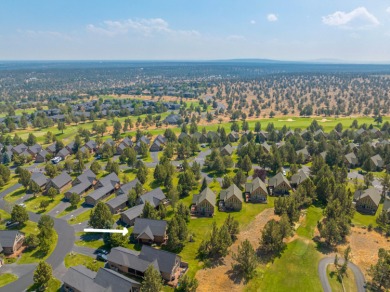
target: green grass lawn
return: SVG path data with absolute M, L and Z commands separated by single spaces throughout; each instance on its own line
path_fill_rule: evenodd
M 48 285 L 45 290 L 47 292 L 60 292 L 61 290 L 62 282 L 57 279 L 53 277 L 54 278 L 51 278 L 48 284 Z M 26 291 L 28 291 L 32 292 L 39 291 L 37 286 L 34 284 Z
M 63 194 L 58 194 L 53 200 L 47 196 L 43 195 L 35 196 L 37 197 L 32 197 L 24 202 L 25 205 L 27 210 L 36 213 L 47 213 L 60 203 L 63 198 Z M 42 201 L 49 201 L 49 203 L 48 207 L 44 209 L 40 208 L 40 205 Z
M 357 291 L 357 289 L 355 281 L 354 273 L 348 268 L 347 273 L 343 278 L 343 282 L 345 290 L 343 290 L 343 287 L 341 282 L 337 276 L 335 266 L 333 265 L 328 265 L 327 268 L 327 276 L 331 287 L 333 292 L 350 292 Z
M 192 278 L 196 273 L 197 271 L 203 267 L 203 264 L 196 258 L 198 249 L 202 241 L 210 232 L 212 222 L 215 221 L 220 227 L 229 214 L 239 221 L 240 225 L 240 228 L 244 228 L 254 219 L 256 215 L 268 208 L 273 208 L 274 198 L 270 197 L 268 204 L 248 204 L 244 203 L 241 211 L 228 213 L 226 212 L 219 212 L 217 209 L 213 218 L 201 218 L 191 219 L 188 225 L 188 232 L 194 236 L 194 242 L 188 242 L 179 254 L 185 262 L 188 262 L 190 267 L 188 273 Z M 190 201 L 187 197 L 185 201 Z
M 48 258 L 55 248 L 57 244 L 58 239 L 58 235 L 55 231 L 53 237 L 50 243 L 50 248 L 48 253 L 47 254 L 43 254 L 38 248 L 30 251 L 26 249 L 22 254 L 21 258 L 16 262 L 19 264 L 23 264 L 36 263 L 40 261 L 45 260 Z
M 76 253 L 70 253 L 68 254 L 67 254 L 64 260 L 66 269 L 67 268 L 72 267 L 72 266 L 83 265 L 89 269 L 96 272 L 100 269 L 98 268 L 103 268 L 105 264 L 104 262 L 98 261 L 95 259 L 91 257 L 84 255 Z
M 105 248 L 105 245 L 102 238 L 101 234 L 79 232 L 75 234 L 78 236 L 82 236 L 82 240 L 79 240 L 74 243 L 78 246 L 81 246 L 88 247 L 96 249 L 101 248 Z
M 276 258 L 273 263 L 258 267 L 256 276 L 250 281 L 246 288 L 246 291 L 278 291 L 282 292 L 287 291 L 323 291 L 317 272 L 320 255 L 312 242 L 299 239 L 296 239 L 287 245 L 286 249 L 283 253 L 280 258 Z
M 377 225 L 376 220 L 377 216 L 381 213 L 383 208 L 383 204 L 380 204 L 378 209 L 375 215 L 368 215 L 360 213 L 356 211 L 352 220 L 352 222 L 354 225 L 361 226 L 366 226 L 366 227 L 371 224 L 374 227 L 378 226 Z
M 323 214 L 323 209 L 318 207 L 312 206 L 310 206 L 306 211 L 306 217 L 304 221 L 298 228 L 297 231 L 297 235 L 311 239 L 314 235 L 314 231 L 318 221 L 322 218 Z
M 88 210 L 82 213 L 77 216 L 70 219 L 68 221 L 69 224 L 74 225 L 83 222 L 87 220 L 89 220 L 90 214 L 92 210 L 93 209 L 88 209 Z
M 0 187 L 0 192 L 1 192 L 18 183 L 18 176 L 11 174 L 9 181 L 4 185 L 5 186 Z
M 22 197 L 26 195 L 26 189 L 23 187 L 22 187 L 8 194 L 4 197 L 5 200 L 11 203 L 13 203 L 18 200 L 22 198 Z
M 84 201 L 84 200 L 82 197 L 80 201 L 77 205 L 78 206 L 74 208 L 71 206 L 67 207 L 65 210 L 57 214 L 56 217 L 59 218 L 64 216 L 75 210 L 76 210 L 81 207 L 81 206 Z
M 5 273 L 0 275 L 0 287 L 6 286 L 8 284 L 17 280 L 19 278 L 15 275 L 10 273 Z

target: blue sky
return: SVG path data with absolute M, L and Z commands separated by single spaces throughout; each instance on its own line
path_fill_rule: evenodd
M 353 61 L 390 61 L 390 1 L 380 0 L 277 0 L 270 1 L 258 0 L 161 0 L 157 1 L 143 0 L 60 0 L 5 0 L 0 2 L 0 60 L 144 60 L 149 59 L 200 60 L 240 58 L 261 58 L 289 60 L 339 59 Z

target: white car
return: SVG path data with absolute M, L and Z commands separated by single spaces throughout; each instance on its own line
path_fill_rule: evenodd
M 283 168 L 282 173 L 285 177 L 286 175 L 286 170 L 284 169 Z

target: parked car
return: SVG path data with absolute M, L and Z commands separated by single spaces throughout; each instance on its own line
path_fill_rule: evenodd
M 97 254 L 97 255 L 96 259 L 100 261 L 107 262 L 107 255 L 101 253 Z
M 19 204 L 18 205 L 25 208 L 27 206 L 23 203 L 21 203 Z
M 285 177 L 286 175 L 286 170 L 284 169 L 283 168 L 282 173 Z
M 110 252 L 104 249 L 98 249 L 94 252 L 97 254 L 101 254 L 106 255 Z
M 11 221 L 7 221 L 5 225 L 7 227 L 11 227 L 19 224 L 20 223 L 16 221 L 16 222 Z
M 53 157 L 55 158 L 51 159 L 51 161 L 53 164 L 57 164 L 63 159 L 60 157 Z
M 201 148 L 206 148 L 206 144 L 201 144 Z

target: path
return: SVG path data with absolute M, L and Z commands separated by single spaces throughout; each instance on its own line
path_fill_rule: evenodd
M 75 239 L 74 230 L 64 219 L 53 218 L 54 222 L 54 228 L 58 236 L 57 244 L 51 255 L 47 258 L 46 262 L 52 266 L 54 275 L 63 275 L 65 271 L 63 263 L 65 257 L 73 248 Z M 0 288 L 0 292 L 17 292 L 24 291 L 33 284 L 33 275 L 34 269 L 29 270 L 31 271 L 24 270 L 22 276 L 10 284 Z M 8 208 L 8 204 L 2 199 L 7 194 L 20 187 L 18 184 L 0 193 L 0 209 L 6 210 Z M 34 222 L 38 222 L 41 216 L 41 215 L 29 212 L 29 219 Z M 7 265 L 7 268 L 13 270 L 10 272 L 14 273 L 21 272 L 22 268 L 17 267 L 14 272 L 12 265 Z
M 318 268 L 318 271 L 322 285 L 323 288 L 325 292 L 332 292 L 328 279 L 327 274 L 327 266 L 334 263 L 334 257 L 327 257 L 320 260 Z M 364 292 L 366 291 L 365 286 L 365 281 L 364 276 L 359 267 L 354 264 L 350 262 L 349 261 L 348 266 L 352 271 L 353 272 L 355 277 L 356 287 L 357 287 L 359 292 Z M 342 262 L 342 258 L 340 258 L 341 264 Z

